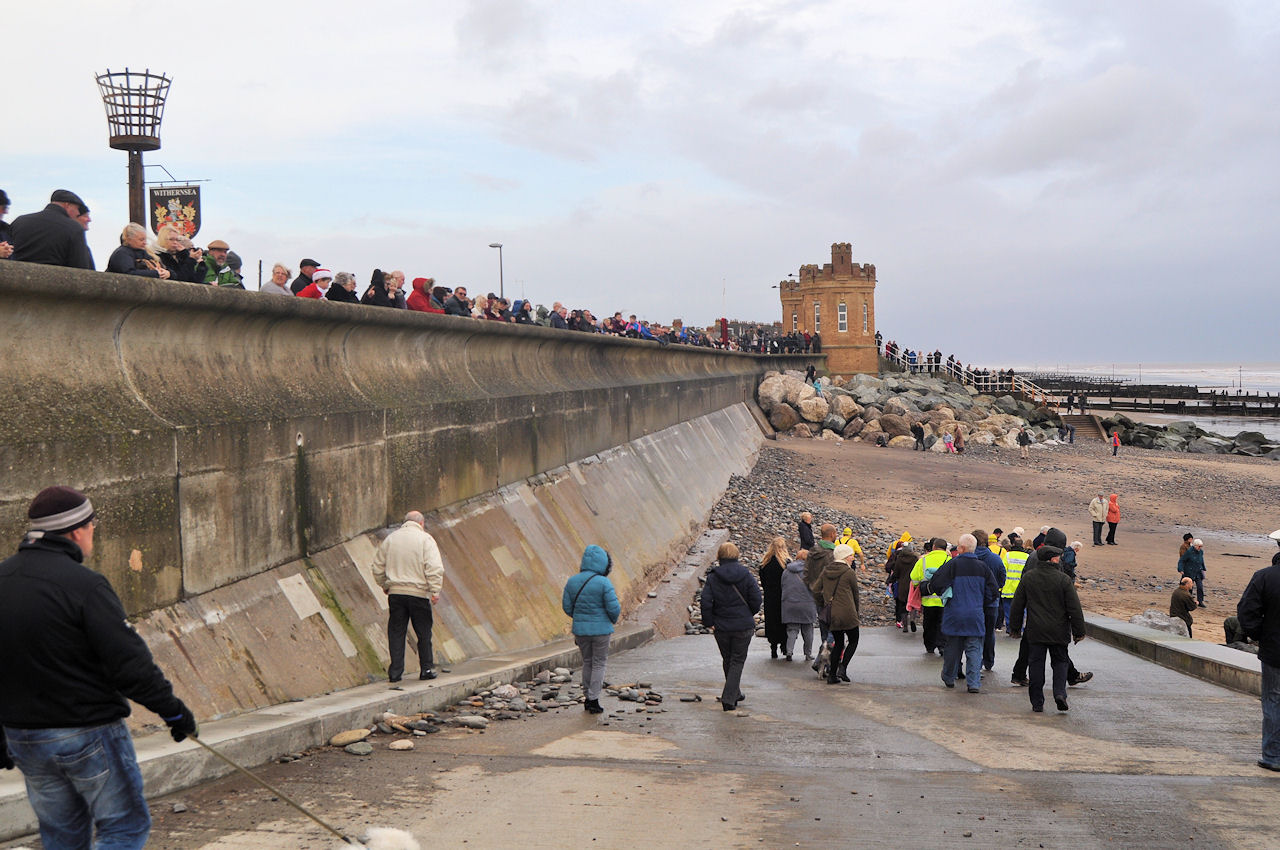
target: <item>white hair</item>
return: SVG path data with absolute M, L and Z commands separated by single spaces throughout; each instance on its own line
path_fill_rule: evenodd
M 412 521 L 422 526 L 425 522 L 425 517 L 420 511 L 412 510 L 405 515 L 405 521 L 407 522 Z
M 1075 541 L 1070 544 L 1070 548 L 1078 552 L 1082 549 L 1083 545 L 1082 541 Z
M 1201 539 L 1197 538 L 1192 540 L 1192 546 L 1202 546 L 1203 542 Z
M 1045 534 L 1046 533 L 1050 530 L 1050 526 L 1041 526 L 1040 532 L 1041 534 Z
M 969 552 L 975 551 L 977 547 L 977 540 L 973 534 L 967 533 L 961 535 L 958 541 L 959 547 Z

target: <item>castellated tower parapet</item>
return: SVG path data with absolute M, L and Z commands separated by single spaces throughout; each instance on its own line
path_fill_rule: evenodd
M 822 265 L 812 264 L 801 265 L 797 279 L 782 281 L 779 285 L 784 330 L 819 336 L 829 371 L 833 374 L 846 375 L 859 372 L 875 373 L 878 369 L 874 304 L 874 292 L 877 281 L 875 264 L 860 264 L 853 261 L 852 243 L 838 242 L 831 245 L 831 262 Z

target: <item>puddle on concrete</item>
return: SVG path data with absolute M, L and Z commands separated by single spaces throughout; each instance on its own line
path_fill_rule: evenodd
M 664 739 L 655 736 L 599 730 L 588 730 L 559 739 L 547 745 L 531 751 L 533 755 L 555 758 L 598 758 L 640 760 L 651 760 L 660 758 L 663 754 L 677 749 L 676 745 Z

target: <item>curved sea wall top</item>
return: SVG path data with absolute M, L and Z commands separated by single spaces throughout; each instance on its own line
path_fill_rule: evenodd
M 101 517 L 93 565 L 111 579 L 132 615 L 150 611 L 310 555 L 396 521 L 410 508 L 431 512 L 753 398 L 757 376 L 770 369 L 800 368 L 815 358 L 755 356 L 531 327 L 300 299 L 5 261 L 0 264 L 1 329 L 8 354 L 0 364 L 7 396 L 0 418 L 0 448 L 5 474 L 0 486 L 0 538 L 17 544 L 31 495 L 51 483 L 68 483 L 88 491 Z

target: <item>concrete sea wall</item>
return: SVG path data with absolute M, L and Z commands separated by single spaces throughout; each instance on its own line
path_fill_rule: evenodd
M 747 464 L 760 435 L 746 410 L 761 372 L 799 367 L 821 358 L 769 358 L 331 303 L 7 262 L 0 263 L 1 331 L 9 354 L 0 363 L 7 398 L 0 416 L 0 539 L 17 542 L 31 495 L 50 483 L 70 483 L 88 491 L 101 515 L 93 566 L 109 577 L 164 665 L 208 717 L 334 688 L 376 676 L 384 660 L 381 601 L 366 580 L 376 529 L 386 528 L 412 507 L 431 512 L 451 569 L 436 642 L 445 660 L 541 643 L 565 632 L 557 594 L 583 543 L 594 540 L 616 550 L 620 584 L 635 603 L 641 584 L 691 535 L 733 472 Z

